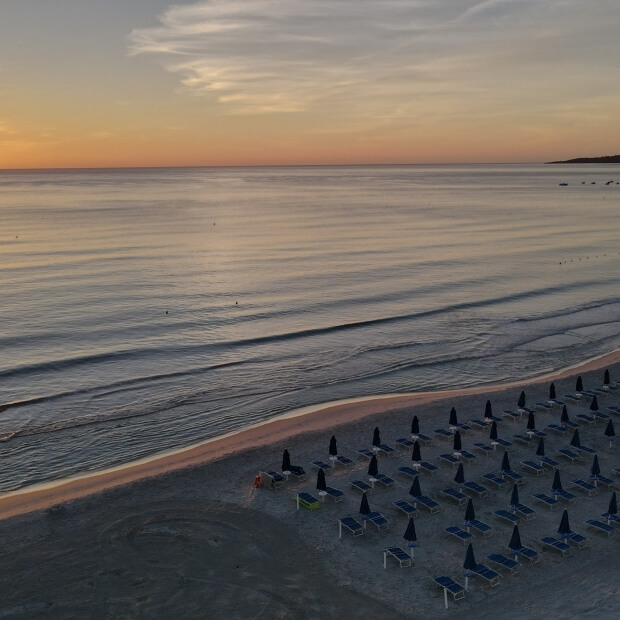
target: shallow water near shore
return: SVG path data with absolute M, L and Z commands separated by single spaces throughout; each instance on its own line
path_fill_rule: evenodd
M 493 165 L 23 172 L 0 172 L 0 280 L 4 294 L 0 312 L 0 436 L 17 435 L 1 444 L 0 489 L 5 490 L 118 464 L 227 433 L 303 406 L 366 395 L 438 390 L 526 379 L 614 350 L 620 345 L 620 207 L 620 186 L 604 184 L 615 177 L 614 166 Z

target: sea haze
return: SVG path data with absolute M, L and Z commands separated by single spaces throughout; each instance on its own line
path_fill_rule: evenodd
M 525 379 L 611 351 L 620 346 L 620 168 L 601 165 L 482 165 L 462 166 L 323 167 L 0 172 L 0 437 L 15 436 L 1 444 L 0 491 L 122 463 L 217 436 L 307 405 L 365 395 L 435 390 Z

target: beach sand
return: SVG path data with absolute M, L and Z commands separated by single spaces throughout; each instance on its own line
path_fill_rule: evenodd
M 552 511 L 530 498 L 533 493 L 551 493 L 552 469 L 539 476 L 528 475 L 520 490 L 521 501 L 536 509 L 536 518 L 520 524 L 522 543 L 541 552 L 538 565 L 523 562 L 517 575 L 504 574 L 495 588 L 472 576 L 466 598 L 444 607 L 443 591 L 433 584 L 432 577 L 445 574 L 463 583 L 462 568 L 466 546 L 442 534 L 447 525 L 463 525 L 464 508 L 440 497 L 441 489 L 453 486 L 454 468 L 439 464 L 438 455 L 452 452 L 452 442 L 436 438 L 432 447 L 422 447 L 423 459 L 439 465 L 438 475 L 420 474 L 422 490 L 442 504 L 440 513 L 432 515 L 420 510 L 415 521 L 418 539 L 413 567 L 401 568 L 393 561 L 383 568 L 383 548 L 394 545 L 407 549 L 403 534 L 408 520 L 391 505 L 395 499 L 407 499 L 410 481 L 397 473 L 398 468 L 411 463 L 408 451 L 379 461 L 379 470 L 397 480 L 393 490 L 376 487 L 369 504 L 389 519 L 389 530 L 381 533 L 370 525 L 362 537 L 338 536 L 338 519 L 346 515 L 358 516 L 360 495 L 349 487 L 351 479 L 367 480 L 368 461 L 356 458 L 359 447 L 370 448 L 373 429 L 378 425 L 384 442 L 393 445 L 398 437 L 408 437 L 413 414 L 420 418 L 421 432 L 432 436 L 435 428 L 447 428 L 450 408 L 455 406 L 460 422 L 482 417 L 487 397 L 497 417 L 503 409 L 515 409 L 520 390 L 525 389 L 528 406 L 547 400 L 550 380 L 554 381 L 559 399 L 575 392 L 575 375 L 582 374 L 586 390 L 603 384 L 603 368 L 609 368 L 613 380 L 620 380 L 619 351 L 576 368 L 511 386 L 485 386 L 471 390 L 381 398 L 334 405 L 307 415 L 282 419 L 181 452 L 127 467 L 0 498 L 1 618 L 131 618 L 135 617 L 230 618 L 524 618 L 620 618 L 619 533 L 609 539 L 589 529 L 583 522 L 606 511 L 612 491 L 604 488 L 591 498 L 576 490 L 577 500 L 567 506 L 572 528 L 588 537 L 588 546 L 567 556 L 540 548 L 539 537 L 556 534 L 564 505 Z M 297 510 L 292 497 L 302 489 L 317 496 L 312 460 L 328 460 L 327 448 L 332 434 L 338 438 L 339 453 L 354 459 L 354 467 L 328 473 L 328 484 L 345 492 L 344 503 L 324 502 L 317 511 Z M 495 518 L 494 509 L 509 508 L 510 488 L 474 500 L 477 518 L 493 526 L 490 538 L 473 537 L 476 560 L 484 563 L 489 552 L 506 552 L 512 528 Z M 306 482 L 288 481 L 281 490 L 254 489 L 253 478 L 260 470 L 279 469 L 284 448 L 309 474 Z M 582 444 L 596 448 L 602 473 L 611 479 L 620 462 L 617 451 L 603 434 L 605 422 L 579 427 Z M 503 449 L 488 456 L 478 455 L 474 463 L 465 465 L 465 479 L 479 481 L 482 473 L 499 470 Z M 580 463 L 561 460 L 562 483 L 569 489 L 571 479 L 588 477 L 593 457 L 586 455 Z M 536 441 L 532 447 L 514 443 L 509 452 L 512 468 L 535 455 Z M 526 418 L 499 424 L 499 436 L 504 439 L 526 431 Z M 545 439 L 547 455 L 569 445 L 570 437 L 549 433 Z M 537 429 L 559 420 L 560 409 L 535 414 Z M 472 452 L 473 442 L 489 442 L 486 430 L 463 436 L 463 448 Z M 570 418 L 588 411 L 589 398 L 576 403 L 567 402 Z M 619 390 L 599 398 L 601 410 L 620 403 Z

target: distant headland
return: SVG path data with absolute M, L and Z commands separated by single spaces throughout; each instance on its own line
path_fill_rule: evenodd
M 563 161 L 559 161 L 545 162 L 551 164 L 570 164 L 574 163 L 578 164 L 587 163 L 609 163 L 613 164 L 620 163 L 620 155 L 613 155 L 609 156 L 604 156 L 589 158 L 577 158 Z

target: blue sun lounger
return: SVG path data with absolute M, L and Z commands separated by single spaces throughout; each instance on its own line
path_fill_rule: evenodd
M 310 494 L 306 492 L 301 492 L 291 498 L 301 506 L 309 510 L 314 510 L 320 508 L 320 503 L 315 497 Z
M 588 446 L 580 445 L 580 446 L 576 448 L 579 453 L 583 453 L 591 455 L 597 454 L 597 450 Z
M 503 410 L 502 413 L 503 416 L 508 418 L 514 421 L 521 418 L 521 414 L 517 412 L 515 412 L 511 410 Z
M 345 456 L 341 455 L 337 455 L 334 461 L 336 463 L 345 467 L 345 468 L 350 467 L 354 464 L 353 460 Z
M 439 460 L 443 462 L 447 463 L 453 466 L 453 468 L 458 466 L 460 463 L 459 459 L 455 456 L 450 454 L 445 453 L 439 455 Z
M 565 403 L 564 402 L 557 399 L 550 399 L 546 402 L 552 407 L 560 407 L 564 406 Z
M 620 527 L 620 515 L 616 514 L 606 513 L 604 513 L 600 516 L 607 520 L 609 524 L 612 524 L 617 527 Z
M 620 407 L 614 406 L 608 406 L 607 409 L 612 413 L 616 415 L 620 415 Z
M 445 532 L 461 541 L 461 542 L 466 543 L 470 542 L 473 537 L 472 534 L 467 532 L 456 526 L 451 526 L 444 528 Z
M 455 601 L 457 600 L 464 599 L 465 595 L 465 591 L 464 587 L 455 581 L 451 578 L 447 576 L 434 577 L 433 581 L 440 587 L 444 589 L 444 592 L 450 593 Z
M 573 486 L 590 496 L 594 495 L 598 493 L 597 487 L 590 483 L 582 479 L 575 479 L 570 482 Z
M 610 418 L 610 416 L 600 411 L 591 411 L 591 415 L 596 419 L 600 421 L 608 421 Z
M 421 506 L 430 512 L 430 514 L 435 514 L 439 512 L 440 508 L 440 504 L 435 501 L 429 497 L 423 495 L 415 499 L 416 507 Z
M 392 447 L 386 444 L 380 444 L 378 447 L 378 452 L 385 456 L 389 458 L 394 456 L 396 454 L 396 450 Z
M 418 476 L 419 475 L 419 471 L 412 467 L 407 466 L 403 466 L 398 468 L 398 472 L 407 477 L 412 479 Z
M 343 492 L 335 488 L 327 486 L 325 489 L 325 493 L 332 499 L 333 499 L 334 503 L 338 503 L 344 501 L 345 497 Z
M 533 498 L 549 507 L 552 511 L 558 505 L 558 501 L 555 499 L 543 493 L 537 493 L 532 495 Z
M 461 450 L 459 459 L 460 458 L 464 460 L 469 463 L 471 463 L 476 459 L 476 455 L 466 450 Z
M 519 434 L 515 434 L 514 433 L 513 438 L 516 442 L 526 445 L 530 445 L 533 441 L 532 437 L 527 435 Z
M 516 574 L 520 567 L 519 563 L 502 554 L 498 553 L 492 553 L 487 556 L 488 560 L 498 566 L 507 570 L 512 574 Z
M 441 428 L 439 429 L 435 429 L 434 432 L 437 436 L 444 439 L 448 439 L 452 440 L 454 436 L 451 432 L 445 429 Z
M 563 489 L 562 490 L 556 489 L 552 489 L 551 492 L 557 500 L 559 498 L 568 503 L 571 503 L 577 499 L 576 495 L 567 491 Z
M 342 529 L 343 527 L 350 532 L 355 536 L 360 536 L 364 534 L 364 528 L 362 524 L 361 524 L 351 516 L 349 516 L 339 519 L 339 538 L 343 537 L 342 536 Z
M 416 506 L 405 500 L 398 500 L 393 502 L 393 505 L 407 516 L 416 517 L 417 515 L 417 510 Z
M 405 438 L 400 438 L 395 441 L 397 447 L 407 450 L 412 449 L 414 443 L 412 440 Z
M 539 556 L 538 552 L 534 550 L 524 546 L 520 547 L 516 552 L 508 547 L 509 551 L 512 555 L 522 556 L 529 560 L 531 564 L 535 564 L 539 562 Z
M 374 476 L 376 481 L 384 486 L 385 488 L 390 489 L 395 486 L 395 481 L 387 475 L 380 473 L 378 473 Z
M 420 464 L 420 469 L 425 472 L 430 474 L 433 475 L 437 474 L 439 472 L 439 468 L 436 466 L 426 461 L 422 461 Z
M 553 469 L 560 467 L 560 462 L 548 456 L 544 455 L 538 457 L 540 461 L 541 465 L 549 467 Z
M 481 442 L 477 442 L 473 444 L 475 450 L 484 454 L 488 457 L 489 456 L 494 452 L 493 448 L 489 445 L 485 444 Z
M 535 510 L 524 504 L 521 503 L 511 506 L 513 510 L 519 517 L 523 518 L 527 521 L 535 517 L 536 513 Z
M 388 520 L 380 513 L 375 511 L 361 517 L 365 523 L 369 522 L 375 525 L 379 531 L 387 530 L 389 526 Z
M 374 456 L 375 456 L 375 452 L 367 449 L 366 448 L 362 448 L 357 451 L 359 457 L 365 458 L 369 460 Z
M 398 547 L 388 547 L 384 549 L 384 568 L 388 567 L 387 566 L 387 556 L 391 556 L 397 561 L 398 561 L 401 568 L 408 567 L 412 565 L 412 560 L 411 556 L 406 553 L 402 548 Z
M 429 446 L 432 445 L 432 438 L 426 435 L 422 434 L 419 434 L 415 437 L 417 437 L 418 441 L 422 442 L 425 446 Z
M 513 470 L 503 470 L 499 473 L 503 478 L 507 479 L 515 484 L 519 485 L 523 484 L 524 480 L 524 476 Z
M 458 430 L 463 434 L 469 435 L 473 432 L 473 428 L 467 424 L 461 423 L 459 423 L 455 425 Z
M 485 430 L 489 427 L 489 423 L 483 420 L 478 419 L 468 420 L 468 424 L 478 430 Z
M 615 488 L 615 484 L 613 480 L 602 476 L 598 475 L 594 479 L 590 474 L 589 478 L 593 480 L 596 480 L 596 485 L 601 485 L 606 487 L 610 490 L 613 490 Z
M 268 488 L 275 489 L 280 488 L 284 485 L 285 477 L 277 471 L 269 471 L 267 472 L 262 472 L 259 474 L 261 478 L 261 485 Z
M 312 462 L 312 467 L 317 470 L 322 469 L 326 474 L 330 472 L 332 468 L 333 467 L 329 464 L 323 461 L 318 460 Z
M 584 522 L 592 528 L 601 533 L 603 533 L 610 537 L 615 534 L 615 529 L 610 525 L 599 520 L 595 519 L 589 519 Z
M 580 455 L 572 450 L 568 449 L 558 449 L 557 452 L 559 455 L 571 461 L 572 462 L 580 461 L 581 459 Z
M 541 410 L 545 411 L 549 411 L 552 409 L 552 405 L 548 404 L 550 403 L 543 402 L 539 402 L 535 403 L 534 407 Z
M 505 480 L 499 476 L 494 473 L 490 472 L 482 475 L 481 477 L 483 481 L 493 484 L 497 488 L 503 488 L 507 484 Z
M 468 497 L 464 494 L 456 489 L 450 488 L 446 488 L 440 491 L 440 493 L 442 496 L 452 500 L 456 502 L 459 506 L 464 504 L 468 502 Z
M 474 530 L 474 532 L 483 536 L 483 537 L 487 537 L 491 535 L 493 530 L 492 526 L 489 525 L 477 519 L 473 519 L 475 520 L 465 522 L 464 524 L 466 528 Z
M 544 474 L 544 468 L 537 463 L 531 460 L 525 460 L 521 461 L 521 465 L 524 470 L 537 476 Z
M 565 434 L 567 431 L 567 427 L 556 424 L 550 424 L 545 428 L 549 431 L 558 434 Z
M 595 424 L 596 420 L 593 416 L 587 414 L 581 413 L 575 416 L 576 419 L 579 420 L 579 424 L 586 424 L 591 425 Z
M 499 573 L 491 569 L 483 564 L 478 564 L 473 572 L 473 574 L 482 578 L 488 583 L 490 587 L 494 587 L 499 585 L 501 576 Z
M 581 400 L 581 395 L 574 394 L 566 394 L 565 396 L 564 394 L 564 399 L 569 401 L 573 403 L 579 403 Z
M 478 497 L 483 498 L 488 496 L 488 491 L 486 488 L 474 481 L 467 481 L 461 485 L 461 490 L 472 493 Z
M 549 536 L 540 539 L 541 544 L 545 547 L 555 550 L 561 553 L 564 557 L 571 554 L 571 550 L 568 544 Z
M 587 539 L 582 535 L 576 532 L 572 532 L 567 535 L 562 534 L 562 540 L 571 544 L 576 547 L 580 549 L 585 548 L 587 544 Z
M 361 480 L 352 480 L 351 483 L 352 488 L 359 491 L 363 493 L 372 494 L 373 489 L 370 485 L 365 482 Z
M 505 521 L 511 525 L 516 525 L 520 523 L 520 517 L 508 511 L 503 509 L 498 509 L 494 513 L 497 517 Z

